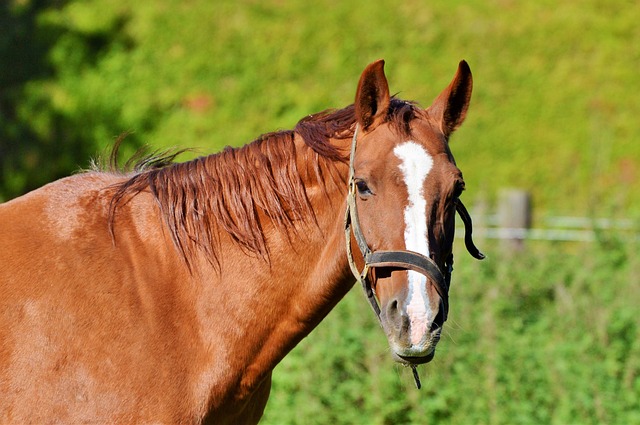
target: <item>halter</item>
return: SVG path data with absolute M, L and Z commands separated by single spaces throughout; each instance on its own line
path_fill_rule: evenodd
M 443 313 L 444 321 L 447 321 L 449 306 L 448 295 L 453 266 L 453 254 L 449 255 L 444 264 L 445 268 L 444 273 L 431 258 L 416 252 L 405 250 L 382 250 L 372 251 L 369 247 L 360 226 L 356 201 L 356 188 L 354 162 L 358 130 L 359 126 L 356 124 L 351 147 L 349 167 L 349 175 L 346 213 L 344 218 L 347 257 L 352 272 L 356 279 L 361 285 L 376 316 L 380 320 L 381 311 L 369 278 L 370 269 L 381 268 L 394 268 L 418 272 L 430 278 L 443 303 Z M 472 237 L 472 219 L 461 201 L 457 199 L 456 208 L 465 226 L 465 245 L 470 254 L 477 259 L 483 259 L 484 255 L 475 247 Z M 363 271 L 359 271 L 353 257 L 351 242 L 351 232 L 353 234 L 359 249 L 364 259 Z M 415 382 L 419 384 L 417 377 Z M 416 373 L 414 368 L 414 377 Z

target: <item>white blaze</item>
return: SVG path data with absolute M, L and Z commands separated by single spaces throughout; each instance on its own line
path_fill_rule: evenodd
M 406 249 L 420 253 L 428 257 L 429 253 L 426 212 L 427 205 L 423 192 L 424 182 L 433 165 L 433 159 L 422 146 L 415 142 L 409 141 L 394 147 L 394 153 L 401 161 L 399 167 L 402 172 L 408 193 L 408 203 L 404 211 L 405 229 L 404 235 Z M 409 301 L 407 305 L 407 311 L 410 321 L 410 337 L 412 344 L 419 344 L 426 333 L 432 313 L 429 306 L 426 288 L 426 276 L 414 271 L 408 271 L 409 293 Z

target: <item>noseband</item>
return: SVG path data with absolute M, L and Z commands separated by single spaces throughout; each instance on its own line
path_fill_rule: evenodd
M 453 269 L 453 254 L 449 255 L 445 262 L 444 273 L 431 258 L 416 252 L 405 250 L 382 250 L 372 251 L 368 246 L 360 225 L 356 201 L 356 188 L 354 162 L 358 129 L 358 125 L 356 125 L 351 147 L 349 167 L 349 176 L 346 212 L 344 221 L 345 227 L 346 247 L 349 265 L 356 279 L 362 286 L 372 308 L 379 320 L 381 311 L 370 281 L 369 272 L 376 268 L 391 268 L 414 271 L 423 274 L 431 280 L 443 303 L 443 313 L 444 321 L 447 320 L 449 307 L 448 296 L 451 277 Z M 465 226 L 465 245 L 470 254 L 477 259 L 483 259 L 484 255 L 475 247 L 472 238 L 472 220 L 463 203 L 458 199 L 456 203 L 456 208 Z M 363 271 L 359 271 L 353 257 L 351 242 L 351 232 L 353 234 L 359 249 L 364 259 Z

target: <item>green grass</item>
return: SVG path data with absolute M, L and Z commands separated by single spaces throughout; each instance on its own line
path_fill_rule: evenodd
M 505 185 L 530 189 L 540 210 L 580 216 L 604 208 L 621 208 L 638 214 L 640 206 L 633 194 L 639 191 L 640 144 L 632 142 L 640 130 L 636 95 L 640 90 L 640 49 L 639 6 L 626 1 L 540 2 L 481 1 L 469 2 L 373 2 L 285 1 L 261 2 L 160 0 L 131 3 L 106 0 L 71 2 L 61 9 L 40 11 L 36 19 L 40 39 L 52 40 L 45 60 L 51 70 L 47 77 L 26 82 L 23 97 L 16 101 L 19 119 L 43 141 L 63 148 L 68 139 L 76 139 L 98 151 L 107 146 L 124 130 L 135 131 L 130 143 L 201 148 L 203 152 L 217 151 L 224 145 L 242 145 L 264 132 L 293 127 L 302 116 L 328 108 L 345 106 L 353 101 L 358 76 L 367 63 L 384 57 L 392 91 L 426 106 L 450 80 L 460 59 L 468 59 L 475 77 L 475 91 L 468 120 L 453 140 L 456 157 L 468 180 L 470 193 L 491 199 Z M 54 128 L 62 119 L 63 129 Z M 4 190 L 5 198 L 15 192 Z
M 359 288 L 355 287 L 320 326 L 275 369 L 273 390 L 264 419 L 265 424 L 543 424 L 627 424 L 640 422 L 640 326 L 637 313 L 640 297 L 637 281 L 640 265 L 635 254 L 639 243 L 625 243 L 616 237 L 603 235 L 599 243 L 580 247 L 571 255 L 559 256 L 557 248 L 547 243 L 531 246 L 527 253 L 510 257 L 488 242 L 482 242 L 490 257 L 484 262 L 476 262 L 462 249 L 458 252 L 451 296 L 452 311 L 434 361 L 419 368 L 423 385 L 421 390 L 415 390 L 410 370 L 393 364 L 384 337 Z
M 640 214 L 640 159 L 638 94 L 640 90 L 640 7 L 633 1 L 614 0 L 513 2 L 509 0 L 409 2 L 382 1 L 277 1 L 139 0 L 135 2 L 100 0 L 43 2 L 11 0 L 0 6 L 0 95 L 0 200 L 5 200 L 83 167 L 124 131 L 132 131 L 125 156 L 144 143 L 154 147 L 199 147 L 203 154 L 249 142 L 263 132 L 292 127 L 301 117 L 324 109 L 342 107 L 352 102 L 360 73 L 369 62 L 384 57 L 391 90 L 427 106 L 452 78 L 460 58 L 469 61 L 476 86 L 467 120 L 451 144 L 467 182 L 466 204 L 481 200 L 492 204 L 501 188 L 518 187 L 532 191 L 536 217 L 556 214 L 637 218 Z M 479 263 L 458 251 L 451 299 L 452 315 L 434 363 L 422 368 L 423 390 L 415 391 L 410 372 L 393 364 L 383 335 L 357 288 L 276 369 L 265 424 L 371 424 L 468 423 L 491 424 L 640 423 L 640 325 L 637 313 L 640 302 L 638 243 L 614 234 L 601 234 L 596 243 L 583 245 L 531 244 L 523 255 L 507 255 L 485 240 L 489 260 Z

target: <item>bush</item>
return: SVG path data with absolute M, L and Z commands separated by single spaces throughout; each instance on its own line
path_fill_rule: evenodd
M 489 248 L 489 259 L 480 264 L 458 252 L 451 296 L 451 314 L 433 362 L 420 368 L 424 387 L 419 391 L 414 388 L 410 370 L 392 364 L 384 337 L 358 288 L 354 288 L 320 326 L 275 369 L 273 389 L 264 420 L 266 424 L 362 424 L 481 423 L 507 424 L 572 423 L 636 423 L 640 417 L 636 404 L 640 388 L 640 328 L 636 308 L 640 303 L 640 287 L 636 278 L 640 264 L 631 254 L 638 249 L 637 242 L 602 240 L 597 243 L 564 251 L 549 243 L 538 244 L 519 256 L 502 255 L 497 247 Z

